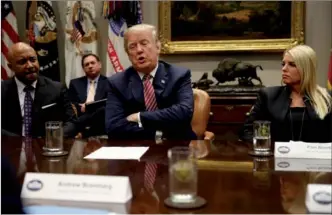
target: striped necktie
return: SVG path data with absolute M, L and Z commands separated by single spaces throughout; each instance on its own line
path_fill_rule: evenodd
M 156 178 L 157 173 L 157 169 L 158 165 L 157 164 L 152 162 L 147 162 L 145 166 L 144 177 L 144 185 L 147 190 L 153 190 L 154 185 Z
M 153 111 L 157 109 L 157 104 L 154 89 L 152 84 L 150 80 L 153 77 L 150 75 L 144 75 L 143 80 L 144 94 L 144 98 L 145 102 L 146 110 L 151 111 Z

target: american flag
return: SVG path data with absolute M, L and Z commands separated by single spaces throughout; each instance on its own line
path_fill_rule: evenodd
M 80 39 L 84 36 L 85 32 L 84 33 L 83 28 L 79 20 L 78 20 L 74 22 L 73 30 L 71 36 L 71 41 L 74 42 Z
M 1 1 L 1 54 L 2 52 L 1 61 L 1 79 L 3 80 L 7 79 L 12 76 L 12 72 L 8 67 L 7 65 L 8 61 L 8 48 L 13 44 L 20 41 L 19 40 L 19 39 L 17 27 L 17 20 L 14 11 L 13 6 L 11 1 Z

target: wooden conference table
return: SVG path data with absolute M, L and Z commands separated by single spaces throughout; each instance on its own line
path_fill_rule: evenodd
M 32 147 L 33 159 L 22 159 L 23 150 L 21 138 L 7 137 L 2 137 L 1 150 L 2 156 L 8 156 L 12 164 L 16 167 L 18 180 L 22 183 L 26 172 L 62 173 L 67 174 L 121 175 L 130 177 L 133 196 L 128 212 L 133 213 L 207 213 L 242 213 L 266 213 L 306 213 L 305 204 L 306 184 L 313 183 L 332 184 L 332 173 L 316 172 L 296 172 L 274 171 L 274 157 L 264 159 L 260 158 L 254 158 L 248 155 L 249 144 L 233 141 L 217 141 L 213 143 L 201 141 L 165 142 L 158 144 L 148 141 L 110 141 L 103 139 L 75 140 L 64 140 L 64 147 L 70 154 L 62 157 L 46 157 L 42 155 L 43 139 L 34 139 Z M 163 202 L 168 196 L 168 170 L 167 149 L 177 145 L 189 146 L 189 142 L 191 147 L 195 147 L 201 157 L 198 161 L 198 194 L 207 200 L 207 205 L 201 209 L 189 210 L 173 209 L 165 206 Z M 150 146 L 149 150 L 143 155 L 140 161 L 128 160 L 87 160 L 83 157 L 103 146 Z M 159 165 L 154 183 L 154 191 L 144 189 L 144 167 L 147 162 L 154 162 Z

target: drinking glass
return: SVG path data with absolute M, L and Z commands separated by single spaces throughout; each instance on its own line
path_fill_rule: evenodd
M 271 124 L 269 121 L 254 121 L 254 125 L 253 123 L 254 128 L 253 145 L 253 149 L 256 154 L 266 154 L 270 153 L 271 147 L 270 123 Z
M 196 158 L 194 149 L 187 147 L 174 147 L 168 150 L 169 168 L 169 183 L 170 197 L 172 202 L 179 203 L 187 203 L 195 201 L 197 192 L 197 171 Z
M 45 128 L 46 134 L 45 145 L 44 150 L 50 153 L 56 154 L 58 153 L 62 153 L 63 151 L 63 127 L 62 122 L 58 121 L 50 121 L 45 123 Z

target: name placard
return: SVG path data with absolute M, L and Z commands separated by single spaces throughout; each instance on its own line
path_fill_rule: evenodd
M 105 176 L 87 175 L 65 174 L 35 173 L 26 173 L 21 193 L 21 197 L 27 199 L 40 199 L 72 201 L 94 202 L 99 203 L 125 203 L 132 198 L 132 192 L 129 179 L 128 177 L 116 176 Z
M 321 214 L 322 213 L 331 214 L 332 210 L 332 185 L 324 184 L 309 184 L 307 187 L 306 199 L 305 203 L 307 209 L 309 213 L 317 213 Z
M 275 157 L 294 158 L 304 158 L 323 159 L 332 159 L 332 143 L 309 143 L 297 141 L 296 142 L 292 141 L 290 142 L 275 142 L 275 146 L 274 155 Z
M 274 161 L 276 171 L 292 171 L 311 172 L 332 172 L 332 164 L 330 159 L 310 159 L 290 158 L 275 158 L 275 163 Z

